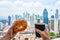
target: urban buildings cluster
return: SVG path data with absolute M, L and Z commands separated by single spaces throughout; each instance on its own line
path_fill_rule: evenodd
M 0 18 L 1 16 L 0 21 L 0 31 L 4 31 L 3 30 L 6 26 L 7 25 L 9 26 L 13 23 L 11 22 L 17 19 L 23 19 L 27 20 L 30 28 L 34 27 L 34 23 L 37 22 L 35 21 L 39 19 L 48 26 L 47 29 L 48 27 L 48 31 L 53 31 L 54 33 L 58 33 L 58 32 L 60 29 L 60 19 L 58 14 L 59 12 L 57 8 L 55 12 L 55 16 L 53 15 L 51 15 L 51 18 L 48 18 L 48 11 L 49 10 L 45 9 L 43 11 L 43 16 L 38 15 L 40 14 L 35 14 L 33 13 L 31 14 L 27 12 L 22 13 L 22 15 L 16 15 L 18 14 L 14 15 L 13 15 L 6 17 L 6 20 L 4 16 L 4 19 L 1 15 Z M 29 30 L 29 29 L 28 28 L 28 30 Z
M 11 21 L 15 19 L 22 18 L 20 19 L 25 19 L 29 21 L 33 21 L 39 19 L 44 21 L 42 22 L 48 24 L 50 22 L 48 22 L 50 18 L 48 18 L 48 13 L 47 9 L 44 9 L 43 12 L 43 16 L 40 16 L 38 13 L 37 15 L 33 13 L 32 14 L 31 16 L 30 13 L 26 12 L 22 13 L 22 15 L 19 15 L 15 14 L 17 15 L 8 16 L 8 18 L 6 19 L 2 18 L 4 19 L 0 19 L 0 23 L 1 22 L 4 24 L 6 24 L 7 21 L 9 26 L 10 24 L 11 26 Z M 58 19 L 58 9 L 56 9 L 55 17 L 54 15 L 51 15 L 51 19 L 55 19 L 53 18 Z

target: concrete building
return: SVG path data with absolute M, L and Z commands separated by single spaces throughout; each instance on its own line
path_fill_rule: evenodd
M 54 33 L 58 33 L 58 19 L 55 19 L 54 22 Z
M 58 19 L 49 19 L 49 25 L 50 31 L 53 31 L 56 35 L 58 32 Z
M 54 31 L 54 19 L 50 19 L 49 21 L 49 25 L 50 31 Z
M 58 27 L 60 31 L 60 15 L 58 15 Z

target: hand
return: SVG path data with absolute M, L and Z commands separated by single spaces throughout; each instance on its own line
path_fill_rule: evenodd
M 10 40 L 20 31 L 24 31 L 27 27 L 27 22 L 24 20 L 19 19 L 19 20 L 14 21 L 13 25 L 12 25 L 10 29 L 9 27 L 9 29 L 5 36 L 3 36 L 0 40 Z
M 13 27 L 11 27 L 8 31 L 7 33 L 10 37 L 10 39 L 14 37 L 17 33 L 16 34 L 13 30 Z
M 14 28 L 16 24 L 15 21 L 9 29 L 7 33 L 9 36 L 11 40 L 17 33 L 18 32 L 14 32 L 13 28 Z
M 41 36 L 43 40 L 50 40 L 50 38 L 46 29 L 43 31 L 40 30 L 36 28 L 35 31 L 39 33 Z
M 10 27 L 8 31 L 0 40 L 10 40 L 18 33 L 14 33 L 13 31 L 13 27 L 11 27 L 11 29 Z

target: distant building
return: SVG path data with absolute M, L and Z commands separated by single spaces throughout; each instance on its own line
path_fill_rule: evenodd
M 23 15 L 23 19 L 27 20 L 28 22 L 29 20 L 29 16 L 31 15 L 27 12 L 24 12 Z
M 19 17 L 19 15 L 15 15 L 15 19 L 18 19 Z
M 3 29 L 3 24 L 4 23 L 0 22 L 0 31 L 4 30 Z
M 59 26 L 58 21 L 58 9 L 56 9 L 55 18 L 55 20 L 54 25 L 55 23 L 54 28 L 54 32 L 57 33 L 58 33 L 58 27 L 59 29 L 58 24 Z
M 1 23 L 6 24 L 7 20 L 5 20 L 1 19 L 0 22 L 3 22 Z
M 60 15 L 58 15 L 58 27 L 60 31 Z
M 8 25 L 11 25 L 11 16 L 8 16 Z
M 57 34 L 58 32 L 58 19 L 55 19 L 54 22 L 54 33 Z
M 5 28 L 6 22 L 9 22 L 6 20 L 1 19 L 0 22 L 0 30 L 3 30 Z
M 54 19 L 50 19 L 49 21 L 49 25 L 50 31 L 54 31 Z
M 58 19 L 51 18 L 50 20 L 49 18 L 49 26 L 48 24 L 49 28 L 49 31 L 53 31 L 56 35 L 58 32 Z
M 51 22 L 51 28 L 54 32 L 54 19 L 52 19 Z
M 58 19 L 58 9 L 56 9 L 55 18 Z
M 58 27 L 60 31 L 60 19 L 58 19 Z
M 44 9 L 43 14 L 43 22 L 46 24 L 48 24 L 48 13 L 47 9 Z
M 33 27 L 34 27 L 34 16 L 30 16 L 30 26 Z

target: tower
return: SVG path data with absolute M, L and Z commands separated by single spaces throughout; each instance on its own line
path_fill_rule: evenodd
M 8 16 L 8 25 L 11 25 L 11 18 L 12 17 Z
M 56 35 L 58 32 L 58 9 L 56 9 L 55 18 L 54 27 L 54 31 Z
M 58 9 L 56 9 L 55 18 L 58 19 Z
M 43 14 L 43 23 L 48 24 L 48 13 L 47 9 L 44 9 Z

